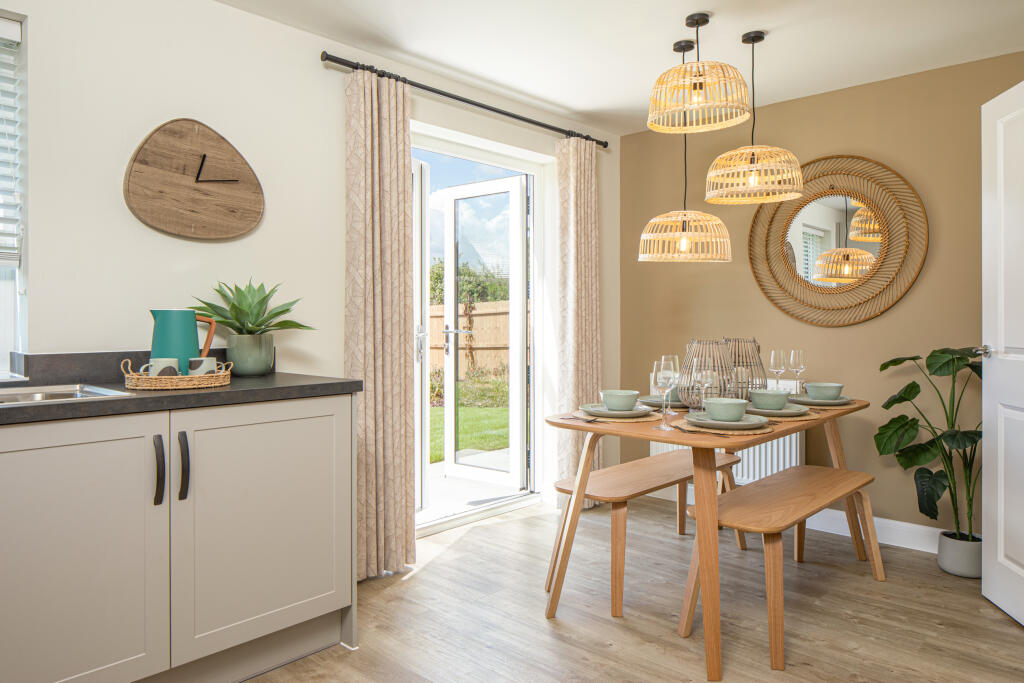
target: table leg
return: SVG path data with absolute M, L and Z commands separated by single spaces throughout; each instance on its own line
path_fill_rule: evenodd
M 858 518 L 858 512 L 855 500 L 852 495 L 844 501 L 849 530 L 856 554 L 859 560 L 867 560 L 863 539 Z M 843 448 L 836 420 L 832 418 L 824 423 L 826 437 L 833 465 L 837 469 L 847 469 Z
M 695 508 L 696 512 L 696 542 L 698 549 L 700 591 L 703 605 L 702 616 L 704 631 L 706 666 L 708 680 L 717 681 L 722 678 L 719 585 L 718 520 L 718 512 L 715 449 L 694 447 L 693 452 Z
M 565 527 L 569 511 L 569 504 L 571 501 L 567 500 L 562 512 L 560 525 L 559 525 L 551 555 L 545 586 L 545 591 L 550 592 L 556 567 L 563 534 Z
M 600 434 L 588 433 L 585 441 L 576 476 L 572 494 L 567 505 L 567 512 L 566 523 L 562 532 L 561 546 L 557 566 L 546 609 L 546 617 L 551 619 L 555 616 L 578 521 L 584 500 L 584 496 L 598 442 L 602 438 Z

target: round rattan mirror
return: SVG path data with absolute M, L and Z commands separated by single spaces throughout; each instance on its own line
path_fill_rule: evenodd
M 833 327 L 851 325 L 873 318 L 890 308 L 909 290 L 923 266 L 928 244 L 927 216 L 917 193 L 901 175 L 884 165 L 860 156 L 843 155 L 820 158 L 803 165 L 804 195 L 799 198 L 759 207 L 752 222 L 748 248 L 752 272 L 765 296 L 785 313 L 810 324 Z

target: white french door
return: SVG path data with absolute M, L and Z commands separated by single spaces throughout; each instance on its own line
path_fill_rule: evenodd
M 527 214 L 526 175 L 453 186 L 431 194 L 431 206 L 443 212 L 444 227 L 443 320 L 442 338 L 444 375 L 444 474 L 521 488 L 525 485 L 526 383 L 526 264 Z M 507 382 L 507 408 L 477 406 L 481 386 L 502 392 Z M 488 291 L 479 274 L 486 273 L 488 283 L 507 279 L 507 293 Z
M 990 355 L 983 360 L 983 427 L 985 436 L 983 478 L 983 595 L 1019 622 L 1024 623 L 1024 496 L 1019 495 L 1024 486 L 1024 311 L 1019 303 L 1024 299 L 1024 273 L 1017 264 L 1024 249 L 1024 83 L 1020 83 L 982 106 L 982 303 L 983 307 L 982 342 L 990 348 Z

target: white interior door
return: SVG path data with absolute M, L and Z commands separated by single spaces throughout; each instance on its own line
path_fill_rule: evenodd
M 1017 262 L 1024 251 L 1024 82 L 986 103 L 982 109 L 983 341 L 991 350 L 991 355 L 983 361 L 983 428 L 985 434 L 983 480 L 983 562 L 982 593 L 1016 620 L 1024 623 L 1024 497 L 1019 494 L 1024 488 L 1024 308 L 1024 273 Z
M 431 202 L 442 209 L 444 216 L 444 302 L 442 339 L 444 359 L 444 474 L 523 488 L 525 481 L 526 371 L 526 175 L 521 175 L 446 188 L 432 194 Z M 480 383 L 467 381 L 473 373 L 482 373 L 496 381 L 507 382 L 507 418 L 500 408 L 481 409 L 473 404 L 469 391 Z M 507 277 L 507 301 L 498 301 L 492 296 L 475 294 L 474 273 L 484 272 Z M 507 425 L 507 445 L 497 433 Z

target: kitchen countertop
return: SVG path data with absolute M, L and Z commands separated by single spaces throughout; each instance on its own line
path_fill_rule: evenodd
M 129 392 L 129 396 L 104 397 L 0 406 L 0 425 L 171 410 L 356 393 L 362 391 L 362 380 L 333 378 L 287 373 L 272 373 L 262 377 L 246 377 L 232 376 L 230 385 L 201 389 L 154 391 L 125 390 L 123 383 L 89 382 L 95 386 Z

